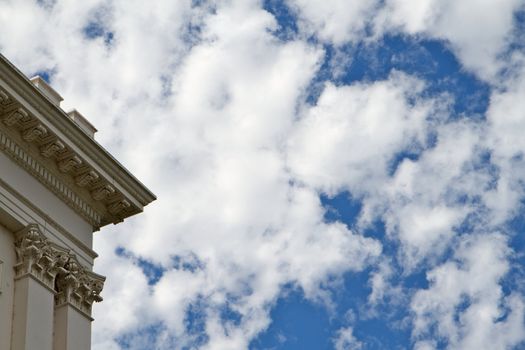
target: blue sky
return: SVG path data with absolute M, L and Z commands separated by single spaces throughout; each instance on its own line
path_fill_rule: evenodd
M 79 2 L 22 0 L 0 2 L 0 51 L 28 75 L 40 74 L 64 96 L 63 109 L 76 108 L 98 128 L 96 139 L 160 197 L 143 214 L 95 234 L 96 272 L 107 275 L 103 304 L 94 307 L 93 348 L 97 350 L 144 349 L 266 350 L 445 349 L 525 349 L 525 238 L 525 164 L 522 131 L 525 127 L 525 86 L 524 23 L 525 3 L 521 0 L 478 1 L 428 0 L 270 0 L 164 1 L 148 2 L 124 0 Z

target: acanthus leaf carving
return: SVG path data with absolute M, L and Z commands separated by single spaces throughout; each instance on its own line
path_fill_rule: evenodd
M 18 279 L 30 274 L 55 292 L 55 305 L 69 304 L 73 305 L 90 316 L 92 303 L 102 301 L 101 293 L 105 278 L 85 269 L 78 261 L 75 255 L 47 239 L 40 230 L 38 224 L 31 224 L 15 234 L 15 248 L 17 263 L 14 268 Z
M 17 262 L 15 269 L 18 278 L 26 274 L 31 274 L 42 282 L 51 289 L 54 289 L 54 281 L 56 274 L 57 252 L 59 248 L 55 245 L 47 240 L 36 224 L 31 224 L 16 234 L 15 247 Z
M 73 303 L 79 299 L 79 297 L 76 297 L 79 286 L 79 280 L 81 272 L 80 264 L 71 255 L 64 266 L 64 269 L 57 275 L 56 286 L 57 292 L 58 292 L 56 300 L 57 305 L 67 303 Z
M 93 302 L 100 302 L 104 299 L 100 295 L 104 284 L 105 278 L 83 268 L 78 262 L 75 256 L 70 255 L 62 271 L 57 274 L 56 283 L 56 287 L 57 293 L 55 301 L 57 306 L 65 304 L 69 304 L 73 305 L 83 312 L 90 314 Z
M 79 290 L 79 294 L 81 298 L 81 309 L 85 309 L 90 310 L 94 302 L 99 302 L 104 301 L 100 294 L 103 288 L 105 278 L 101 276 L 95 274 L 91 272 L 86 271 L 86 273 L 81 277 L 80 281 Z
M 91 283 L 91 288 L 89 292 L 86 297 L 86 302 L 90 304 L 93 304 L 93 302 L 102 302 L 104 298 L 100 295 L 103 289 L 104 285 L 104 279 L 93 279 Z
M 36 266 L 39 262 L 40 258 L 43 254 L 43 248 L 47 245 L 47 241 L 36 224 L 31 224 L 16 234 L 15 248 L 17 264 L 15 265 L 15 269 L 18 276 L 33 272 L 35 268 L 40 269 Z

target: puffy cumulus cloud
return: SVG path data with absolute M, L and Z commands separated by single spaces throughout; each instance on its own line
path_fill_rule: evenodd
M 99 252 L 106 255 L 107 258 L 96 268 L 108 275 L 107 282 L 104 287 L 104 301 L 111 306 L 111 313 L 104 306 L 102 310 L 95 310 L 95 316 L 101 327 L 95 327 L 96 337 L 95 335 L 93 347 L 97 349 L 120 349 L 120 347 L 115 341 L 115 337 L 120 334 L 126 334 L 141 328 L 146 324 L 158 321 L 149 309 L 149 303 L 140 301 L 147 301 L 149 297 L 150 292 L 146 278 L 142 270 L 123 258 L 115 256 L 113 250 Z
M 386 34 L 405 34 L 445 41 L 456 54 L 464 67 L 476 73 L 482 78 L 497 83 L 497 72 L 505 67 L 501 57 L 514 37 L 514 17 L 517 11 L 523 8 L 523 0 L 485 1 L 424 0 L 420 1 L 401 0 L 373 1 L 345 1 L 341 0 L 319 1 L 288 0 L 287 2 L 294 13 L 298 13 L 299 29 L 303 35 L 313 35 L 324 42 L 338 46 L 349 43 L 357 43 L 363 40 L 376 39 Z
M 516 215 L 521 207 L 520 202 L 524 192 L 523 184 L 525 165 L 523 158 L 525 147 L 523 140 L 519 135 L 519 131 L 525 124 L 525 116 L 522 96 L 525 91 L 525 85 L 523 81 L 525 74 L 521 57 L 520 57 L 514 74 L 508 76 L 502 89 L 495 92 L 491 98 L 491 103 L 486 115 L 489 128 L 488 143 L 493 151 L 491 160 L 500 168 L 500 175 L 496 186 L 485 194 L 486 200 L 492 211 L 495 222 L 504 222 Z
M 361 270 L 370 259 L 380 254 L 380 246 L 375 242 L 352 233 L 341 224 L 328 225 L 322 222 L 322 209 L 316 194 L 306 189 L 289 189 L 289 207 L 283 206 L 285 218 L 282 224 L 269 222 L 272 226 L 263 231 L 242 225 L 238 227 L 224 227 L 217 223 L 213 235 L 202 233 L 198 226 L 195 231 L 183 231 L 187 237 L 180 238 L 181 249 L 190 249 L 203 263 L 203 267 L 191 272 L 187 270 L 173 269 L 167 273 L 153 289 L 152 294 L 156 314 L 175 332 L 185 329 L 186 310 L 198 301 L 206 305 L 203 311 L 206 315 L 205 330 L 211 341 L 203 348 L 220 349 L 225 347 L 243 349 L 256 334 L 270 323 L 267 312 L 283 285 L 291 283 L 301 287 L 307 296 L 314 299 L 323 298 L 319 285 L 329 276 L 336 276 L 347 270 Z M 241 317 L 238 325 L 230 324 L 220 316 L 226 306 Z M 172 247 L 171 252 L 177 251 Z
M 370 258 L 380 254 L 380 244 L 355 234 L 342 225 L 323 223 L 323 211 L 317 194 L 313 190 L 294 185 L 286 167 L 283 145 L 294 120 L 297 102 L 318 64 L 320 52 L 299 42 L 279 43 L 267 30 L 275 25 L 273 18 L 262 10 L 241 3 L 237 6 L 220 7 L 202 25 L 201 43 L 194 46 L 178 67 L 169 102 L 159 123 L 150 127 L 148 142 L 139 142 L 141 147 L 129 149 L 130 156 L 141 162 L 147 159 L 158 167 L 149 180 L 158 184 L 157 192 L 162 193 L 157 209 L 146 217 L 136 235 L 128 235 L 124 244 L 136 253 L 162 263 L 168 270 L 156 286 L 151 288 L 150 306 L 156 318 L 164 323 L 181 348 L 197 340 L 188 329 L 188 310 L 198 308 L 203 316 L 202 330 L 208 339 L 201 347 L 211 349 L 243 349 L 270 321 L 268 316 L 269 308 L 280 294 L 281 286 L 292 283 L 303 289 L 308 297 L 319 298 L 319 285 L 331 276 L 337 276 L 350 269 L 362 269 Z M 188 256 L 195 256 L 199 266 L 193 271 L 169 268 L 174 255 L 187 262 Z M 238 322 L 227 322 L 222 315 L 225 308 L 239 317 Z
M 302 288 L 308 298 L 317 299 L 325 297 L 321 284 L 350 270 L 360 270 L 381 253 L 380 243 L 350 231 L 344 224 L 326 224 L 318 193 L 314 189 L 295 183 L 286 164 L 286 140 L 295 122 L 298 105 L 323 56 L 323 52 L 302 42 L 282 43 L 270 34 L 276 26 L 275 19 L 255 2 L 242 1 L 195 5 L 190 2 L 162 2 L 152 5 L 114 1 L 77 7 L 67 2 L 56 2 L 47 6 L 30 2 L 22 3 L 24 22 L 23 41 L 44 28 L 40 40 L 47 53 L 41 62 L 30 61 L 40 47 L 20 48 L 15 41 L 3 40 L 0 45 L 27 72 L 48 71 L 54 85 L 67 99 L 66 106 L 75 106 L 89 117 L 102 131 L 99 138 L 161 196 L 139 223 L 132 220 L 96 239 L 96 248 L 101 255 L 96 267 L 109 277 L 104 296 L 115 312 L 108 313 L 97 307 L 95 311 L 94 348 L 142 348 L 146 342 L 162 348 L 182 348 L 196 343 L 206 349 L 244 349 L 255 336 L 269 324 L 269 310 L 286 284 Z M 137 261 L 116 253 L 119 247 L 154 263 L 163 275 L 156 284 L 149 283 Z M 5 3 L 1 11 L 6 17 L 20 9 L 13 3 Z M 12 25 L 4 33 L 18 33 L 18 26 Z M 224 312 L 234 314 L 233 321 L 225 319 Z M 196 319 L 199 326 L 190 325 L 192 317 Z
M 396 154 L 425 143 L 425 121 L 429 117 L 431 104 L 424 100 L 418 100 L 417 96 L 422 87 L 421 82 L 402 74 L 395 73 L 388 80 L 367 84 L 363 83 L 339 87 L 328 83 L 315 106 L 305 110 L 304 115 L 294 130 L 288 143 L 289 153 L 288 163 L 295 176 L 307 185 L 331 194 L 346 190 L 356 194 L 368 193 L 389 177 L 389 167 Z
M 523 318 L 524 301 L 522 296 L 504 293 L 500 281 L 509 270 L 508 256 L 512 253 L 504 236 L 495 233 L 461 238 L 454 255 L 454 259 L 436 267 L 427 274 L 430 285 L 428 289 L 417 292 L 412 300 L 411 309 L 415 316 L 413 334 L 416 339 L 423 339 L 429 336 L 437 336 L 445 339 L 449 347 L 455 349 L 470 349 L 479 348 L 506 349 L 514 347 L 525 339 L 525 326 Z
M 376 0 L 366 1 L 361 0 L 357 1 L 334 0 L 322 1 L 296 0 L 288 0 L 287 3 L 290 7 L 292 11 L 298 15 L 299 28 L 305 35 L 315 35 L 323 41 L 340 45 L 350 41 L 358 40 L 366 34 L 367 26 L 379 5 L 380 1 Z
M 414 345 L 414 350 L 435 350 L 436 348 L 436 342 L 432 341 L 417 341 Z
M 368 302 L 370 306 L 375 306 L 385 301 L 389 297 L 399 295 L 401 291 L 400 289 L 392 286 L 391 280 L 394 276 L 394 273 L 391 262 L 384 258 L 377 266 L 377 270 L 372 273 L 369 279 L 369 283 L 371 290 L 370 294 L 368 296 Z
M 513 32 L 515 12 L 523 6 L 523 2 L 519 0 L 491 1 L 442 1 L 426 0 L 415 2 L 407 0 L 387 0 L 384 7 L 378 15 L 375 24 L 377 33 L 384 33 L 397 29 L 405 33 L 440 39 L 447 41 L 465 67 L 479 74 L 482 78 L 491 80 L 495 79 L 498 72 L 503 66 L 499 58 L 510 42 Z
M 365 201 L 366 212 L 381 213 L 373 208 L 385 208 L 382 217 L 385 221 L 388 234 L 399 240 L 402 245 L 399 252 L 406 267 L 414 267 L 424 259 L 439 257 L 447 249 L 451 239 L 457 234 L 457 229 L 469 216 L 484 210 L 483 204 L 476 199 L 483 195 L 494 180 L 492 169 L 480 160 L 487 151 L 482 143 L 486 130 L 476 123 L 458 121 L 434 127 L 435 144 L 423 151 L 417 160 L 405 159 L 399 164 L 392 178 L 382 184 L 377 197 L 370 196 Z M 473 226 L 480 227 L 488 222 L 478 217 Z
M 337 333 L 337 337 L 334 340 L 334 345 L 336 350 L 358 350 L 363 348 L 363 344 L 354 337 L 352 327 L 341 328 Z
M 371 34 L 402 33 L 446 40 L 466 67 L 491 80 L 504 63 L 495 61 L 511 32 L 518 2 L 453 2 L 421 1 L 416 4 L 398 0 L 341 2 L 287 1 L 302 34 L 287 42 L 273 36 L 279 22 L 256 1 L 159 1 L 151 4 L 138 1 L 85 2 L 21 0 L 0 2 L 0 50 L 27 73 L 45 72 L 66 100 L 64 107 L 78 107 L 101 131 L 96 137 L 160 196 L 141 217 L 107 229 L 94 240 L 100 256 L 95 269 L 109 276 L 104 295 L 111 312 L 98 304 L 95 309 L 94 349 L 144 349 L 147 345 L 159 348 L 245 349 L 271 322 L 270 311 L 289 286 L 300 289 L 308 299 L 331 303 L 327 288 L 347 272 L 370 269 L 368 307 L 388 303 L 409 307 L 415 349 L 434 349 L 444 338 L 453 349 L 472 349 L 491 343 L 491 348 L 504 349 L 523 341 L 523 295 L 504 292 L 501 281 L 511 268 L 512 251 L 507 237 L 505 223 L 515 215 L 523 196 L 522 96 L 525 92 L 519 60 L 513 61 L 516 76 L 493 91 L 486 119 L 449 119 L 450 102 L 446 96 L 427 97 L 426 83 L 399 71 L 380 81 L 337 85 L 326 81 L 315 105 L 308 104 L 309 89 L 326 57 L 321 45 L 307 39 L 312 35 L 333 46 L 379 38 Z M 345 190 L 363 205 L 355 228 L 326 220 L 320 195 L 333 196 Z M 332 343 L 340 349 L 367 347 L 353 335 L 357 324 L 341 329 Z M 386 244 L 395 243 L 395 251 L 383 251 L 383 242 L 360 234 L 378 221 L 384 223 Z M 428 288 L 405 289 L 402 278 L 427 269 Z M 147 266 L 157 276 L 152 280 L 145 271 Z M 378 316 L 379 306 L 367 316 Z
M 288 165 L 293 175 L 303 183 L 320 191 L 333 195 L 347 190 L 354 196 L 363 200 L 363 207 L 360 217 L 360 225 L 363 229 L 379 218 L 385 222 L 387 234 L 401 243 L 399 253 L 406 268 L 415 266 L 423 260 L 432 257 L 436 258 L 445 250 L 456 233 L 454 228 L 463 223 L 467 216 L 479 209 L 479 203 L 475 203 L 476 196 L 480 196 L 494 179 L 490 168 L 484 168 L 479 164 L 485 149 L 482 142 L 486 130 L 479 123 L 462 121 L 450 122 L 442 118 L 448 107 L 448 100 L 441 98 L 430 100 L 421 97 L 422 82 L 402 74 L 395 73 L 387 81 L 338 87 L 328 84 L 321 95 L 317 105 L 305 110 L 288 142 Z
M 29 0 L 21 1 L 4 1 L 1 5 L 0 19 L 5 30 L 2 36 L 1 48 L 3 53 L 22 67 L 30 74 L 43 69 L 52 70 L 56 65 L 57 54 L 56 49 L 65 45 L 72 45 L 71 52 L 82 44 L 82 40 L 75 43 L 71 41 L 72 37 L 80 32 L 90 9 L 101 5 L 103 1 L 86 2 L 77 6 L 68 6 L 64 3 L 56 4 L 50 1 L 40 3 Z
M 113 127 L 127 128 L 128 124 L 119 121 L 132 108 L 151 108 L 158 108 L 165 102 L 163 98 L 169 91 L 175 68 L 196 38 L 191 28 L 198 28 L 202 20 L 211 10 L 205 6 L 192 8 L 191 1 L 163 2 L 148 4 L 142 2 L 104 1 L 90 1 L 77 4 L 65 1 L 41 2 L 25 0 L 2 2 L 1 18 L 5 33 L 2 37 L 1 47 L 4 54 L 30 74 L 45 72 L 49 75 L 53 85 L 65 99 L 63 109 L 76 108 L 88 117 L 99 129 L 98 140 L 117 149 L 124 137 L 137 138 L 137 133 L 131 128 L 125 129 L 120 137 L 111 132 Z M 148 120 L 153 123 L 158 121 L 154 118 L 161 112 L 157 109 Z M 146 118 L 135 118 L 135 125 L 141 123 L 145 127 Z M 19 45 L 20 41 L 28 44 Z
M 370 278 L 371 293 L 368 298 L 372 306 L 378 303 L 398 302 L 403 294 L 409 297 L 413 319 L 414 349 L 433 349 L 443 346 L 443 341 L 452 349 L 469 349 L 483 347 L 498 349 L 513 348 L 524 341 L 525 333 L 523 318 L 523 296 L 520 291 L 505 291 L 502 280 L 508 275 L 514 253 L 508 243 L 510 238 L 502 233 L 495 234 L 487 233 L 499 229 L 509 232 L 508 221 L 518 215 L 523 197 L 523 179 L 522 142 L 518 135 L 522 121 L 521 101 L 520 97 L 523 93 L 522 72 L 520 67 L 514 76 L 505 83 L 505 88 L 492 94 L 486 120 L 468 121 L 460 120 L 454 121 L 438 120 L 433 129 L 433 143 L 416 157 L 403 159 L 388 180 L 381 183 L 376 196 L 371 192 L 366 194 L 362 216 L 363 226 L 372 220 L 366 214 L 382 215 L 387 231 L 400 245 L 397 255 L 400 271 L 396 271 L 390 257 L 385 257 Z M 424 289 L 406 289 L 395 278 L 396 273 L 406 273 L 423 266 L 431 269 L 427 276 L 430 286 Z M 446 254 L 450 248 L 455 252 L 451 258 Z M 510 230 L 511 237 L 520 233 Z M 422 258 L 428 263 L 421 265 Z

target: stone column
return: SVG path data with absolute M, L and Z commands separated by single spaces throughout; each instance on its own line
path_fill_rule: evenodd
M 17 263 L 15 267 L 15 289 L 13 315 L 13 322 L 11 350 L 52 350 L 53 338 L 53 312 L 55 292 L 54 287 L 55 277 L 57 273 L 55 253 L 52 247 L 40 231 L 37 225 L 32 224 L 15 234 L 15 247 Z
M 11 350 L 90 350 L 91 338 L 91 309 L 93 303 L 102 301 L 101 293 L 105 278 L 90 271 L 81 266 L 75 255 L 68 250 L 47 240 L 36 224 L 31 224 L 15 234 L 15 247 L 17 263 L 15 267 L 15 288 Z
M 66 268 L 58 274 L 56 280 L 56 286 L 57 294 L 55 300 L 55 307 L 54 318 L 55 322 L 54 345 L 54 350 L 90 350 L 91 338 L 91 310 L 93 302 L 98 302 L 102 301 L 102 297 L 100 296 L 105 278 L 82 268 L 74 256 L 70 256 L 64 267 Z

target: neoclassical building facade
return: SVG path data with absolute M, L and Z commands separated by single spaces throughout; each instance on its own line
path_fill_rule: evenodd
M 93 139 L 96 129 L 77 111 L 66 112 L 60 108 L 61 97 L 40 77 L 29 79 L 0 54 L 0 350 L 88 350 L 91 346 L 91 312 L 93 303 L 102 301 L 102 293 L 105 277 L 93 271 L 93 263 L 98 254 L 92 250 L 92 233 L 109 224 L 116 224 L 131 216 L 141 212 L 146 205 L 155 200 L 155 196 Z

